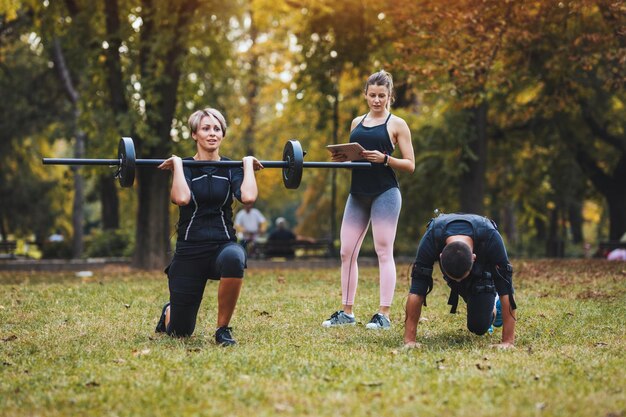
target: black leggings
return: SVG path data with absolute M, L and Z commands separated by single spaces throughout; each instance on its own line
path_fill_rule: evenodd
M 466 297 L 462 296 L 467 305 L 467 327 L 469 331 L 478 335 L 483 335 L 488 331 L 494 319 L 493 314 L 495 299 L 495 292 L 492 293 L 482 292 L 480 293 L 473 293 Z
M 239 244 L 231 242 L 203 249 L 201 253 L 196 251 L 191 255 L 175 254 L 173 260 L 166 269 L 168 276 L 170 299 L 170 319 L 167 329 L 167 334 L 182 337 L 190 336 L 194 331 L 197 317 L 207 280 L 218 280 L 223 277 L 230 278 L 243 278 L 246 265 L 246 255 L 244 250 Z
M 445 279 L 451 289 L 451 294 L 449 304 L 455 306 L 459 299 L 454 296 L 455 290 L 466 303 L 467 307 L 467 327 L 469 331 L 478 335 L 483 335 L 489 330 L 494 318 L 493 313 L 496 294 L 496 288 L 492 279 L 490 275 L 486 278 L 471 277 L 460 282 L 455 282 L 449 279 Z M 456 307 L 453 307 L 452 313 L 456 311 Z

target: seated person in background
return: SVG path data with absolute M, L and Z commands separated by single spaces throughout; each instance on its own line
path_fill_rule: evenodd
M 254 207 L 252 203 L 244 204 L 244 208 L 236 214 L 234 225 L 237 231 L 240 235 L 242 245 L 249 250 L 248 243 L 252 243 L 252 247 L 260 234 L 261 234 L 265 231 L 266 219 L 260 211 Z
M 267 241 L 272 243 L 277 242 L 288 242 L 297 240 L 297 236 L 289 229 L 286 220 L 282 217 L 278 217 L 275 222 L 276 228 L 274 231 L 269 234 Z M 289 258 L 293 258 L 295 255 L 294 248 L 286 244 L 284 247 L 275 247 L 268 250 L 267 255 L 270 256 L 281 256 Z
M 616 248 L 608 253 L 607 258 L 607 260 L 614 261 L 626 261 L 626 249 L 620 248 Z
M 64 237 L 60 230 L 57 229 L 54 233 L 49 236 L 48 241 L 51 242 L 62 242 L 64 241 Z

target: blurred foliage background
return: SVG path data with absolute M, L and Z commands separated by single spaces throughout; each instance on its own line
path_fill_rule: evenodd
M 495 218 L 513 256 L 584 256 L 601 241 L 618 240 L 626 233 L 626 145 L 624 95 L 626 72 L 626 7 L 622 1 L 424 0 L 232 0 L 104 0 L 0 0 L 0 233 L 3 239 L 35 243 L 48 256 L 132 256 L 136 267 L 155 268 L 167 262 L 178 209 L 169 203 L 169 175 L 150 168 L 138 170 L 134 190 L 119 189 L 109 168 L 42 167 L 40 157 L 115 158 L 120 135 L 133 137 L 141 158 L 161 158 L 195 152 L 185 120 L 196 109 L 209 106 L 223 110 L 229 124 L 222 154 L 237 160 L 250 153 L 264 160 L 281 159 L 284 142 L 295 137 L 302 142 L 309 160 L 329 160 L 325 144 L 348 141 L 350 120 L 367 111 L 362 89 L 368 75 L 383 68 L 394 75 L 397 99 L 391 110 L 409 123 L 416 156 L 415 174 L 398 174 L 404 200 L 395 252 L 411 255 L 434 210 L 474 212 Z M 306 170 L 299 190 L 283 189 L 280 170 L 267 170 L 257 175 L 261 191 L 257 206 L 269 220 L 285 216 L 301 235 L 336 240 L 350 179 L 348 170 Z M 57 230 L 67 237 L 61 247 L 51 248 L 46 239 Z M 366 241 L 363 251 L 372 253 L 371 241 Z

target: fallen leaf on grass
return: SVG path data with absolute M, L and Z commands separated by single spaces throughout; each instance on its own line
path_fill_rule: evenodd
M 139 350 L 135 350 L 132 352 L 134 357 L 140 357 L 149 354 L 151 350 L 146 348 L 147 349 Z
M 285 283 L 285 279 L 284 276 L 278 276 L 277 278 L 277 282 L 280 284 L 284 284 Z
M 90 387 L 97 387 L 101 385 L 96 381 L 90 381 L 85 384 L 85 386 Z
M 17 336 L 15 335 L 11 335 L 9 336 L 0 340 L 4 341 L 2 342 L 8 342 L 13 341 L 17 339 Z
M 535 404 L 535 408 L 538 410 L 544 410 L 547 406 L 547 404 L 543 402 L 540 402 Z
M 490 370 L 491 368 L 491 366 L 489 365 L 484 365 L 480 363 L 477 363 L 476 366 L 476 368 L 483 371 L 486 370 Z
M 275 403 L 274 406 L 275 410 L 279 412 L 291 412 L 295 409 L 289 404 L 283 403 Z
M 598 347 L 603 347 L 608 346 L 608 343 L 604 342 L 598 342 L 593 346 Z
M 363 382 L 359 383 L 359 385 L 369 387 L 375 387 L 382 386 L 383 384 L 383 382 L 377 381 L 375 382 Z

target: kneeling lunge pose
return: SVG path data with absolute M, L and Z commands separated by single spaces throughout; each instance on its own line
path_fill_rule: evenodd
M 197 316 L 207 280 L 219 280 L 217 327 L 215 335 L 216 343 L 225 346 L 235 344 L 229 325 L 241 290 L 246 262 L 246 251 L 236 242 L 237 238 L 233 225 L 233 196 L 245 204 L 254 202 L 258 194 L 254 171 L 264 168 L 256 158 L 249 156 L 243 157 L 243 167 L 207 166 L 183 166 L 181 157 L 173 156 L 162 163 L 158 168 L 173 171 L 171 201 L 179 207 L 178 235 L 175 254 L 170 264 L 166 269 L 169 284 L 170 300 L 163 308 L 156 332 L 165 332 L 169 335 L 180 337 L 190 336 L 194 332 Z M 226 121 L 220 112 L 211 108 L 195 111 L 189 118 L 189 125 L 197 151 L 192 160 L 229 160 L 219 155 L 219 148 L 226 131 Z

